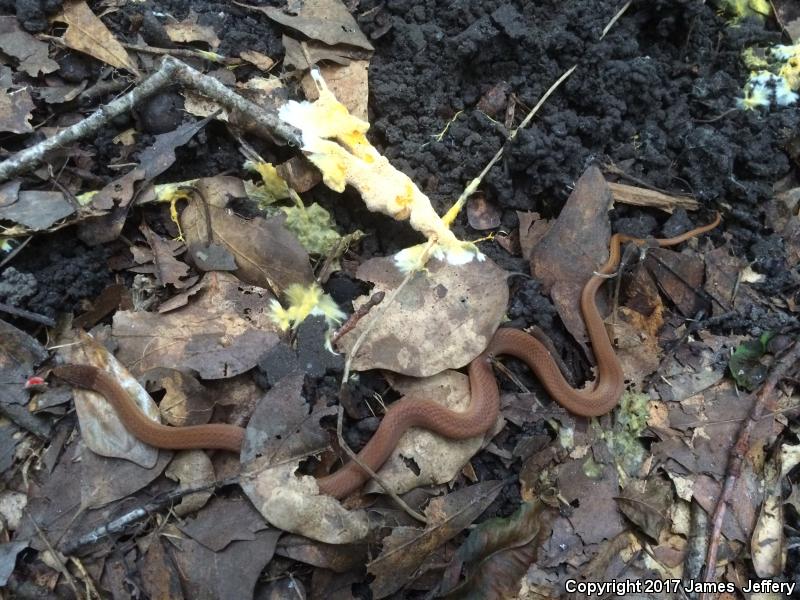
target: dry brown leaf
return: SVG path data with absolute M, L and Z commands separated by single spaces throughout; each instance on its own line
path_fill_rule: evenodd
M 119 418 L 115 410 L 103 396 L 90 390 L 75 388 L 73 392 L 76 410 L 81 428 L 82 437 L 88 447 L 97 454 L 109 457 L 123 458 L 146 468 L 152 468 L 156 463 L 159 454 L 158 450 L 138 440 L 125 426 Z M 160 422 L 158 407 L 146 391 L 118 359 L 91 336 L 83 332 L 78 332 L 76 343 L 63 344 L 58 353 L 66 363 L 86 364 L 94 366 L 111 374 L 133 399 L 144 414 L 155 422 Z
M 285 216 L 281 215 L 267 220 L 259 217 L 250 220 L 246 220 L 231 213 L 227 210 L 211 205 L 202 206 L 194 200 L 180 215 L 181 224 L 189 248 L 205 247 L 209 241 L 221 244 L 234 256 L 238 268 L 234 273 L 243 281 L 281 293 L 291 284 L 309 285 L 314 279 L 307 252 L 294 235 L 284 227 Z M 207 232 L 206 209 L 210 221 L 211 233 Z
M 160 476 L 171 459 L 172 453 L 168 451 L 159 451 L 157 460 L 152 467 L 144 467 L 131 461 L 118 458 L 107 458 L 90 450 L 81 442 L 77 443 L 81 464 L 81 470 L 79 478 L 82 506 L 95 508 L 101 507 L 131 495 L 147 486 Z
M 189 274 L 190 269 L 188 265 L 176 259 L 175 255 L 181 253 L 184 249 L 183 243 L 177 240 L 166 240 L 154 232 L 146 223 L 142 223 L 139 228 L 148 244 L 151 251 L 149 259 L 153 262 L 146 270 L 139 267 L 131 270 L 138 273 L 151 273 L 155 275 L 158 283 L 163 286 L 169 284 L 180 290 L 196 283 L 196 277 L 194 280 L 188 279 L 184 280 Z
M 558 312 L 567 329 L 588 355 L 586 344 L 588 338 L 579 305 L 581 291 L 596 269 L 607 260 L 609 253 L 610 228 L 607 213 L 611 206 L 611 194 L 601 172 L 593 166 L 587 169 L 577 182 L 558 218 L 533 250 L 531 261 L 531 271 L 549 293 Z
M 332 62 L 342 66 L 348 65 L 353 61 L 368 61 L 372 53 L 371 51 L 340 44 L 335 46 L 331 46 L 316 40 L 307 40 L 302 42 L 285 34 L 282 39 L 285 52 L 284 63 L 289 67 L 293 67 L 299 70 L 305 71 L 311 66 Z
M 348 108 L 350 114 L 368 121 L 368 112 L 367 108 L 369 91 L 368 82 L 368 74 L 369 60 L 354 60 L 347 65 L 325 64 L 320 66 L 319 69 L 326 83 L 337 99 Z M 306 97 L 310 100 L 318 99 L 318 90 L 310 75 L 306 73 L 301 82 Z
M 196 492 L 183 496 L 179 502 L 173 505 L 172 509 L 178 517 L 195 513 L 205 505 L 213 494 L 213 484 L 216 479 L 214 467 L 207 453 L 202 450 L 188 450 L 177 453 L 165 471 L 165 477 L 180 483 L 179 489 L 194 488 L 209 486 L 207 490 Z
M 613 538 L 625 529 L 625 525 L 617 509 L 614 499 L 620 493 L 617 473 L 613 465 L 599 465 L 590 458 L 571 460 L 562 464 L 558 472 L 558 483 L 560 494 L 566 501 L 576 507 L 568 517 L 576 532 L 586 544 L 598 543 Z
M 416 273 L 391 305 L 381 315 L 381 307 L 374 309 L 349 333 L 342 338 L 340 345 L 348 352 L 361 332 L 380 314 L 380 325 L 372 329 L 352 363 L 354 371 L 381 368 L 416 377 L 426 377 L 445 370 L 463 367 L 484 350 L 505 314 L 508 295 L 505 272 L 488 259 L 456 266 L 434 259 L 429 261 L 425 272 Z M 371 293 L 385 291 L 388 297 L 406 276 L 396 268 L 393 257 L 371 259 L 358 268 L 357 277 L 376 284 Z
M 277 555 L 284 556 L 303 563 L 330 570 L 337 573 L 343 573 L 361 567 L 368 559 L 368 548 L 366 544 L 350 544 L 332 545 L 319 542 L 297 535 L 288 534 L 281 537 L 276 550 Z
M 412 428 L 402 436 L 393 452 L 381 468 L 379 474 L 392 490 L 400 494 L 421 486 L 449 482 L 459 474 L 462 468 L 480 448 L 484 440 L 484 435 L 459 441 L 449 440 L 426 429 Z M 468 376 L 449 370 L 425 379 L 397 378 L 392 385 L 406 396 L 415 396 L 440 403 L 453 410 L 460 411 L 466 410 L 471 401 Z M 382 493 L 384 488 L 370 480 L 366 485 L 365 493 Z
M 367 565 L 368 570 L 375 578 L 371 585 L 374 598 L 379 599 L 389 596 L 407 584 L 416 570 L 433 551 L 468 527 L 487 508 L 500 492 L 504 486 L 503 482 L 486 481 L 431 500 L 424 512 L 428 521 L 424 530 L 414 527 L 396 527 L 388 537 L 384 538 L 382 551 L 378 557 Z
M 255 532 L 253 540 L 238 540 L 231 543 L 223 550 L 218 552 L 191 538 L 185 538 L 175 526 L 169 525 L 161 533 L 170 540 L 168 550 L 181 575 L 181 581 L 186 598 L 197 599 L 222 598 L 241 599 L 252 598 L 255 587 L 263 568 L 271 561 L 280 532 L 270 529 Z
M 51 21 L 63 22 L 69 25 L 62 39 L 63 43 L 68 47 L 74 50 L 85 53 L 105 63 L 117 68 L 126 69 L 135 75 L 140 75 L 134 63 L 127 52 L 103 23 L 92 11 L 84 0 L 66 0 L 63 5 L 62 11 L 53 17 Z
M 244 50 L 239 53 L 240 58 L 248 62 L 263 71 L 267 72 L 275 65 L 275 61 L 268 56 L 259 52 L 251 50 Z
M 196 22 L 196 16 L 193 17 L 190 11 L 190 16 L 186 19 L 177 23 L 165 23 L 164 28 L 170 40 L 177 43 L 201 42 L 205 42 L 213 49 L 219 48 L 220 40 L 217 36 L 213 27 L 201 25 Z
M 291 8 L 295 14 L 289 14 L 280 8 L 254 6 L 234 1 L 237 5 L 262 12 L 271 19 L 283 25 L 296 30 L 311 39 L 321 41 L 331 46 L 339 44 L 345 44 L 369 50 L 375 50 L 367 38 L 360 30 L 354 18 L 340 0 L 307 0 L 297 3 Z
M 659 476 L 655 475 L 643 482 L 631 481 L 616 499 L 620 511 L 643 532 L 656 542 L 660 539 L 662 530 L 670 523 L 670 509 L 673 503 L 672 489 L 670 484 Z
M 85 80 L 80 83 L 75 85 L 57 85 L 53 86 L 36 88 L 34 93 L 47 104 L 57 104 L 72 101 L 88 86 L 88 81 Z
M 649 251 L 649 255 L 646 263 L 659 287 L 683 315 L 690 318 L 694 317 L 697 313 L 706 303 L 705 299 L 698 294 L 696 290 L 702 289 L 705 268 L 701 256 L 683 254 L 664 248 L 654 248 Z
M 534 249 L 547 233 L 553 222 L 542 219 L 539 213 L 517 211 L 519 223 L 519 241 L 522 255 L 526 260 L 530 260 Z
M 118 311 L 114 316 L 112 332 L 119 345 L 118 357 L 134 372 L 141 373 L 153 368 L 163 366 L 182 369 L 193 369 L 204 379 L 230 378 L 254 367 L 262 354 L 278 341 L 269 311 L 270 293 L 264 289 L 246 285 L 228 273 L 207 273 L 204 278 L 209 281 L 187 306 L 165 314 L 127 311 Z
M 33 131 L 33 128 L 28 121 L 32 118 L 32 111 L 35 107 L 27 88 L 22 88 L 14 91 L 0 90 L 0 132 L 8 132 L 20 134 Z
M 215 496 L 207 506 L 194 517 L 186 520 L 178 526 L 184 533 L 215 552 L 222 551 L 233 542 L 243 540 L 254 540 L 258 532 L 270 529 L 261 516 L 243 496 L 238 493 L 230 497 Z
M 43 231 L 75 212 L 73 205 L 65 198 L 64 194 L 58 191 L 50 191 L 32 190 L 19 192 L 14 202 L 0 207 L 0 219 L 15 222 L 32 231 Z
M 16 16 L 0 16 L 0 49 L 6 54 L 20 60 L 18 68 L 32 77 L 36 77 L 40 74 L 46 74 L 57 70 L 59 66 L 57 62 L 49 58 L 49 48 L 48 44 L 35 38 L 21 29 Z
M 511 597 L 519 590 L 520 582 L 535 559 L 540 547 L 550 533 L 548 520 L 544 504 L 537 502 L 524 502 L 516 512 L 508 518 L 494 518 L 483 522 L 471 531 L 466 541 L 460 547 L 444 572 L 441 593 L 449 600 L 479 598 L 487 600 L 499 600 Z M 456 587 L 462 567 L 465 571 L 466 580 Z
M 180 578 L 176 566 L 166 552 L 160 537 L 161 532 L 157 531 L 148 536 L 146 550 L 138 567 L 144 592 L 149 598 L 169 598 L 173 600 L 184 600 Z

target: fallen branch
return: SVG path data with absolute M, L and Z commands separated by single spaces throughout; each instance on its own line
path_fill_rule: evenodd
M 791 370 L 797 367 L 800 357 L 800 342 L 795 342 L 793 346 L 781 356 L 756 396 L 747 420 L 740 431 L 736 442 L 732 450 L 725 480 L 712 517 L 712 529 L 710 533 L 703 581 L 708 582 L 715 582 L 717 557 L 719 548 L 722 528 L 727 509 L 727 505 L 732 495 L 734 487 L 740 475 L 745 457 L 749 451 L 751 434 L 757 423 L 761 419 L 778 383 L 789 375 Z M 704 600 L 712 600 L 715 594 L 703 593 L 700 598 Z
M 219 488 L 238 483 L 238 476 L 200 486 L 185 488 L 180 488 L 167 493 L 140 507 L 134 509 L 115 519 L 92 530 L 76 539 L 65 542 L 63 553 L 67 555 L 72 555 L 97 543 L 111 535 L 124 532 L 127 528 L 141 521 L 186 496 L 198 492 Z
M 159 68 L 128 93 L 101 107 L 85 119 L 61 131 L 52 137 L 17 153 L 0 164 L 0 183 L 36 167 L 45 161 L 47 153 L 94 134 L 116 117 L 130 110 L 145 99 L 163 89 L 176 84 L 196 91 L 231 111 L 244 115 L 263 133 L 272 134 L 295 146 L 302 146 L 299 132 L 279 119 L 277 115 L 235 93 L 217 80 L 200 72 L 177 59 L 168 56 L 163 59 Z

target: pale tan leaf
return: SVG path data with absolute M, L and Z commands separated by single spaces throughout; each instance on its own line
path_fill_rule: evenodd
M 67 23 L 68 27 L 62 39 L 63 43 L 71 49 L 87 54 L 105 63 L 117 68 L 126 69 L 138 76 L 138 72 L 133 61 L 126 51 L 104 24 L 92 11 L 84 0 L 69 0 L 63 4 L 62 12 L 55 16 L 50 20 Z
M 351 332 L 342 337 L 339 344 L 348 353 L 361 333 L 380 314 L 380 323 L 372 329 L 358 352 L 352 359 L 352 368 L 359 371 L 380 368 L 417 377 L 430 376 L 450 368 L 462 368 L 485 349 L 505 314 L 508 296 L 505 271 L 488 259 L 455 266 L 437 259 L 430 260 L 425 271 L 416 274 L 387 309 L 370 311 Z M 371 293 L 383 291 L 389 296 L 406 276 L 397 268 L 394 257 L 370 259 L 359 267 L 356 277 L 376 284 Z

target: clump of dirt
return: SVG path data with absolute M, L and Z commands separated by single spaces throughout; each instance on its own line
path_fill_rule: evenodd
M 88 247 L 75 239 L 61 235 L 57 244 L 46 237 L 36 241 L 15 259 L 13 265 L 0 272 L 0 301 L 36 313 L 51 317 L 75 310 L 82 299 L 95 298 L 111 280 L 112 275 L 106 264 L 108 252 L 105 246 Z

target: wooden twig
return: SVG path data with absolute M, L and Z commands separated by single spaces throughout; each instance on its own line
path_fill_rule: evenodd
M 0 164 L 0 183 L 36 167 L 44 162 L 49 152 L 68 145 L 97 132 L 114 118 L 128 111 L 148 97 L 165 88 L 176 84 L 196 91 L 228 109 L 242 114 L 252 121 L 262 132 L 268 132 L 298 147 L 302 146 L 300 133 L 293 127 L 280 120 L 276 114 L 248 100 L 226 87 L 219 81 L 196 70 L 185 63 L 167 55 L 162 61 L 159 68 L 128 93 L 101 107 L 85 119 L 34 145 L 15 154 Z
M 12 306 L 8 305 L 4 303 L 0 303 L 0 312 L 12 315 L 18 317 L 50 327 L 55 327 L 56 323 L 52 318 Z
M 371 309 L 381 303 L 385 297 L 385 292 L 379 291 L 372 295 L 370 299 L 356 310 L 333 335 L 331 339 L 331 345 L 335 345 L 338 340 L 344 335 L 353 329 L 362 318 L 368 314 Z
M 757 423 L 761 419 L 778 383 L 790 374 L 790 370 L 797 368 L 800 357 L 800 341 L 796 341 L 779 359 L 755 397 L 748 418 L 743 425 L 730 455 L 726 477 L 712 517 L 712 528 L 710 534 L 705 564 L 704 581 L 711 582 L 715 581 L 717 559 L 723 523 L 729 501 L 732 495 L 734 487 L 741 473 L 743 462 L 749 450 L 751 434 Z M 714 594 L 704 593 L 699 597 L 703 600 L 712 600 Z
M 128 528 L 182 498 L 193 493 L 219 488 L 238 483 L 238 476 L 191 488 L 180 488 L 167 493 L 142 506 L 129 511 L 123 515 L 88 532 L 75 539 L 64 542 L 64 554 L 74 554 L 101 541 L 108 536 L 122 532 Z

